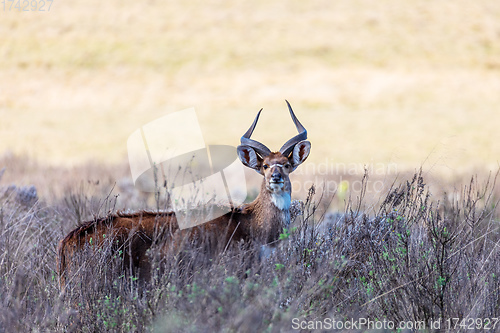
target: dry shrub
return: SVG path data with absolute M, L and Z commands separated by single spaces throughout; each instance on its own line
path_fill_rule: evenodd
M 141 281 L 129 273 L 122 274 L 122 257 L 111 251 L 111 244 L 95 251 L 91 244 L 75 258 L 81 268 L 63 294 L 59 292 L 55 251 L 58 241 L 77 220 L 98 211 L 101 215 L 114 207 L 114 197 L 106 190 L 96 202 L 85 190 L 77 189 L 49 205 L 34 197 L 30 186 L 13 188 L 5 185 L 0 190 L 0 331 L 46 331 L 59 332 L 76 331 L 89 332 L 106 330 L 117 332 L 197 332 L 214 331 L 233 332 L 292 331 L 292 319 L 307 320 L 366 318 L 399 322 L 410 320 L 424 322 L 428 330 L 431 320 L 454 318 L 499 318 L 500 295 L 499 214 L 496 175 L 481 185 L 475 177 L 461 190 L 437 200 L 428 190 L 422 175 L 418 173 L 405 182 L 393 185 L 377 206 L 365 207 L 365 192 L 347 203 L 345 211 L 325 214 L 322 208 L 330 199 L 311 189 L 290 226 L 283 231 L 275 251 L 264 255 L 259 247 L 242 244 L 215 258 L 206 257 L 197 247 L 186 247 L 180 255 L 158 256 L 153 245 L 150 251 L 154 271 L 150 281 Z

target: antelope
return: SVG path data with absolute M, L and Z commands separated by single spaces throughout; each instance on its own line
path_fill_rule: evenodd
M 250 138 L 258 121 L 262 108 L 258 113 L 251 126 L 241 138 L 241 143 L 237 148 L 237 155 L 242 163 L 263 176 L 260 192 L 254 201 L 232 209 L 226 214 L 200 225 L 187 229 L 180 229 L 174 212 L 140 212 L 128 214 L 118 212 L 109 216 L 84 223 L 72 231 L 58 244 L 58 265 L 61 289 L 65 286 L 71 274 L 76 273 L 72 263 L 76 254 L 90 244 L 95 248 L 101 248 L 106 240 L 114 252 L 122 250 L 124 267 L 129 265 L 134 274 L 138 274 L 141 278 L 149 279 L 151 267 L 147 251 L 155 241 L 161 238 L 167 249 L 178 251 L 185 242 L 194 242 L 204 239 L 204 249 L 210 257 L 220 253 L 230 245 L 240 241 L 246 244 L 252 243 L 273 249 L 283 228 L 290 224 L 291 184 L 289 175 L 308 158 L 311 145 L 307 138 L 307 131 L 294 114 L 290 104 L 286 101 L 292 119 L 299 133 L 284 144 L 277 152 L 273 152 L 263 144 Z

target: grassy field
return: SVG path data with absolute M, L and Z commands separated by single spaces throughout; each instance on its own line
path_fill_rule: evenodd
M 108 194 L 113 185 L 105 174 L 110 170 L 89 166 L 87 170 L 103 181 L 91 181 L 68 188 L 64 194 L 53 197 L 50 204 L 38 197 L 35 187 L 0 185 L 0 332 L 264 332 L 323 331 L 336 322 L 340 325 L 356 322 L 357 328 L 349 331 L 364 332 L 373 328 L 386 327 L 378 331 L 431 332 L 439 328 L 454 332 L 465 328 L 474 333 L 498 327 L 500 296 L 499 210 L 496 178 L 475 179 L 449 196 L 435 196 L 429 191 L 420 173 L 402 180 L 391 189 L 378 195 L 379 204 L 371 205 L 373 199 L 360 193 L 339 212 L 324 213 L 321 192 L 304 197 L 303 211 L 281 235 L 277 251 L 260 260 L 249 254 L 261 248 L 237 248 L 202 264 L 204 253 L 185 246 L 181 267 L 176 257 L 159 257 L 150 252 L 155 272 L 150 280 L 142 281 L 120 271 L 121 259 L 106 247 L 94 252 L 83 252 L 78 257 L 82 262 L 81 269 L 72 276 L 72 284 L 61 294 L 56 267 L 56 240 L 60 239 L 80 221 L 103 215 L 121 206 L 134 207 L 140 199 L 123 190 L 119 198 Z M 72 174 L 82 175 L 85 170 L 73 170 Z M 48 175 L 53 171 L 41 169 Z M 29 161 L 17 160 L 21 165 Z
M 310 160 L 316 163 L 396 163 L 400 170 L 413 170 L 423 164 L 426 169 L 441 174 L 458 173 L 475 169 L 496 170 L 500 153 L 498 124 L 500 99 L 500 5 L 495 0 L 467 1 L 357 1 L 273 2 L 215 1 L 154 2 L 127 4 L 117 1 L 75 1 L 68 3 L 55 0 L 49 12 L 30 12 L 2 11 L 0 27 L 0 152 L 24 153 L 52 165 L 73 165 L 90 160 L 106 163 L 124 161 L 127 137 L 140 126 L 168 113 L 195 106 L 207 143 L 238 144 L 241 135 L 261 107 L 265 109 L 256 136 L 276 150 L 294 131 L 283 100 L 289 99 L 308 130 L 314 150 Z
M 428 332 L 432 322 L 440 321 L 442 327 L 456 331 L 454 318 L 484 320 L 471 331 L 485 328 L 485 319 L 500 317 L 499 188 L 495 174 L 500 167 L 500 3 L 496 0 L 464 1 L 394 0 L 312 1 L 184 1 L 180 2 L 54 1 L 49 12 L 19 12 L 7 2 L 0 10 L 0 332 L 92 332 L 104 330 L 119 332 L 292 332 L 295 317 L 301 322 L 331 318 L 342 321 L 356 318 L 425 324 Z M 129 276 L 118 275 L 98 257 L 96 267 L 84 267 L 74 288 L 61 295 L 55 266 L 57 242 L 80 222 L 119 209 L 154 208 L 154 196 L 134 189 L 127 160 L 127 137 L 141 126 L 170 113 L 195 107 L 206 144 L 237 145 L 260 108 L 264 108 L 254 137 L 275 150 L 296 133 L 283 100 L 288 99 L 307 130 L 312 149 L 309 159 L 293 174 L 294 198 L 305 201 L 305 214 L 294 220 L 293 229 L 284 231 L 279 250 L 265 261 L 248 261 L 247 252 L 236 252 L 191 272 L 182 272 L 170 257 L 159 260 L 162 272 L 144 287 Z M 255 172 L 249 172 L 248 185 L 256 186 L 260 180 Z M 317 194 L 308 201 L 308 189 L 314 183 Z M 362 178 L 366 166 L 370 178 Z

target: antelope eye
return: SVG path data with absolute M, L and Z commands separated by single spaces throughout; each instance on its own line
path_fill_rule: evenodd
M 268 169 L 269 167 L 269 165 L 265 164 L 263 166 L 264 169 Z

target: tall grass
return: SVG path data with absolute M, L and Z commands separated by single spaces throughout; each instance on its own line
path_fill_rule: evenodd
M 497 174 L 480 183 L 476 177 L 454 193 L 429 193 L 422 174 L 417 173 L 412 177 L 394 184 L 375 206 L 362 190 L 357 197 L 347 201 L 344 211 L 326 214 L 320 208 L 329 198 L 312 188 L 301 204 L 301 214 L 297 214 L 289 228 L 283 230 L 277 250 L 266 257 L 255 256 L 257 248 L 237 247 L 216 258 L 207 258 L 195 248 L 186 248 L 180 257 L 157 257 L 152 247 L 153 273 L 151 281 L 141 281 L 120 271 L 120 256 L 114 257 L 107 247 L 94 252 L 91 245 L 76 258 L 83 265 L 64 294 L 59 291 L 55 251 L 58 241 L 78 220 L 106 213 L 114 204 L 114 198 L 103 192 L 94 209 L 85 190 L 77 187 L 49 205 L 33 195 L 33 188 L 4 185 L 0 190 L 0 331 L 94 332 L 99 331 L 128 332 L 273 332 L 292 331 L 299 322 L 310 332 L 326 318 L 342 321 L 361 318 L 398 323 L 419 321 L 429 332 L 432 321 L 455 324 L 454 319 L 498 318 L 500 314 L 500 256 L 498 245 L 500 239 Z

